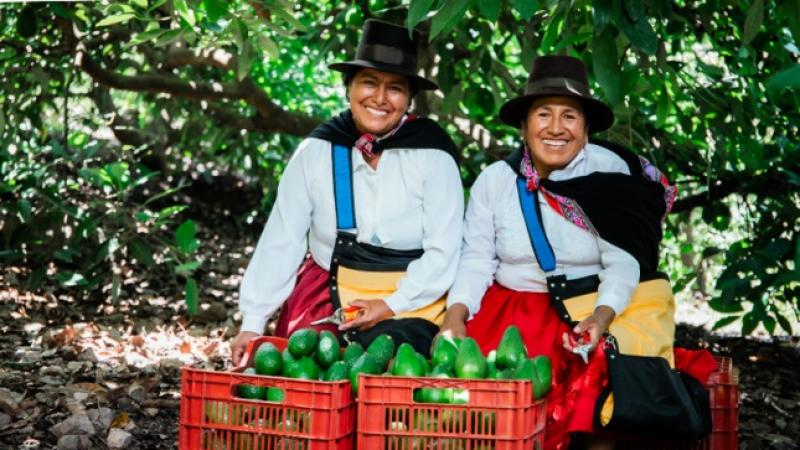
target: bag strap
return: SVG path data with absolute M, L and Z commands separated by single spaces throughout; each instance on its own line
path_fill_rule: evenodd
M 336 211 L 337 230 L 346 230 L 356 228 L 356 222 L 354 205 L 351 152 L 349 148 L 342 145 L 333 145 L 331 152 L 333 177 L 332 175 L 334 196 Z
M 545 234 L 542 226 L 540 205 L 538 199 L 537 191 L 528 191 L 526 182 L 522 177 L 517 177 L 517 189 L 522 213 L 525 220 L 528 233 L 536 258 L 543 271 L 548 272 L 552 272 L 556 267 L 556 262 L 555 255 L 549 242 Z

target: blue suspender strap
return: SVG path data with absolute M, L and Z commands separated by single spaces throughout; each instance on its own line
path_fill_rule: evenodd
M 556 266 L 556 262 L 554 253 L 544 233 L 538 206 L 537 192 L 532 192 L 527 189 L 525 179 L 517 177 L 517 187 L 521 209 L 525 220 L 529 236 L 535 255 L 540 266 L 546 273 L 554 270 Z
M 336 210 L 337 226 L 339 230 L 356 228 L 356 224 L 353 197 L 352 176 L 351 153 L 350 148 L 340 145 L 333 145 L 332 152 L 333 184 Z

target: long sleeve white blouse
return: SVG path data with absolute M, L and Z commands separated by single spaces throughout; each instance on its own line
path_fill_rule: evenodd
M 352 148 L 353 191 L 357 229 L 357 241 L 399 250 L 424 249 L 423 255 L 408 266 L 406 275 L 398 282 L 397 291 L 383 300 L 396 313 L 417 309 L 441 297 L 453 283 L 462 235 L 464 196 L 458 168 L 452 157 L 443 151 L 435 149 L 391 149 L 383 151 L 377 169 L 372 169 L 357 149 Z M 297 270 L 309 250 L 315 262 L 324 269 L 329 270 L 337 229 L 332 179 L 331 143 L 317 138 L 306 138 L 300 145 L 288 164 L 280 181 L 276 200 L 241 283 L 239 305 L 243 318 L 241 330 L 261 333 L 269 317 L 279 308 L 295 287 Z
M 499 161 L 486 168 L 478 177 L 472 187 L 464 224 L 464 239 L 456 278 L 448 296 L 448 305 L 462 303 L 468 307 L 471 318 L 480 308 L 481 300 L 488 287 L 496 280 L 500 285 L 514 290 L 532 292 L 547 292 L 546 275 L 564 275 L 571 279 L 597 274 L 600 280 L 596 305 L 608 305 L 619 315 L 628 305 L 633 290 L 638 283 L 640 272 L 638 263 L 633 256 L 603 239 L 575 225 L 548 206 L 543 194 L 539 193 L 543 226 L 556 258 L 556 269 L 550 274 L 546 274 L 539 265 L 533 251 L 519 202 L 516 183 L 517 175 L 505 161 Z M 621 158 L 609 150 L 589 143 L 564 169 L 551 172 L 549 178 L 554 181 L 563 180 L 598 172 L 611 172 L 630 173 L 626 164 Z

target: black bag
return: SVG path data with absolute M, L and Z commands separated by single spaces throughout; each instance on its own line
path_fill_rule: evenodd
M 606 337 L 604 348 L 609 372 L 609 381 L 607 386 L 601 393 L 595 407 L 595 424 L 598 428 L 656 437 L 687 439 L 698 439 L 711 432 L 708 392 L 697 382 L 689 392 L 680 373 L 670 368 L 668 361 L 661 357 L 650 357 L 619 354 L 614 336 Z M 601 411 L 610 393 L 613 393 L 613 415 L 606 425 L 601 424 Z

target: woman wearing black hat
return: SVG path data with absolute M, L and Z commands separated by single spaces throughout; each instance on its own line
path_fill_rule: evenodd
M 340 333 L 342 338 L 367 345 L 380 334 L 391 334 L 396 344 L 407 342 L 426 354 L 444 316 L 444 295 L 454 277 L 462 233 L 463 197 L 455 146 L 447 134 L 433 121 L 407 113 L 416 91 L 437 89 L 436 84 L 416 74 L 417 35 L 410 39 L 407 28 L 371 19 L 366 22 L 355 60 L 329 65 L 344 74 L 350 109 L 315 129 L 300 145 L 284 171 L 274 206 L 240 287 L 240 309 L 243 315 L 241 331 L 232 344 L 233 363 L 238 364 L 247 342 L 263 332 L 267 319 L 282 306 L 274 334 L 285 337 L 298 329 L 311 326 Z M 339 325 L 336 311 L 355 311 Z
M 553 388 L 548 397 L 548 419 L 545 448 L 567 448 L 571 432 L 592 432 L 594 403 L 605 380 L 603 359 L 593 350 L 609 327 L 621 344 L 621 352 L 663 356 L 672 362 L 674 304 L 669 284 L 657 271 L 658 244 L 661 238 L 661 222 L 674 200 L 675 190 L 650 162 L 616 146 L 589 143 L 589 134 L 610 128 L 614 116 L 609 107 L 591 97 L 585 67 L 580 60 L 565 56 L 547 56 L 536 59 L 523 95 L 506 102 L 499 114 L 504 123 L 520 129 L 524 144 L 509 157 L 486 168 L 473 185 L 465 219 L 464 242 L 456 280 L 448 295 L 448 308 L 442 332 L 474 336 L 485 353 L 497 346 L 508 325 L 519 327 L 529 355 L 549 355 L 553 364 Z

